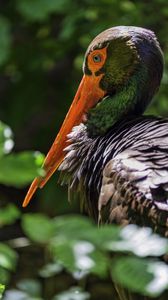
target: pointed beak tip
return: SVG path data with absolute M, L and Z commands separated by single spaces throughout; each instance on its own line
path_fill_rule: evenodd
M 30 187 L 28 191 L 22 204 L 22 208 L 23 206 L 24 208 L 28 205 L 37 189 L 39 186 L 39 178 L 35 178 Z
M 24 208 L 28 205 L 27 201 L 24 200 L 22 204 L 23 209 Z

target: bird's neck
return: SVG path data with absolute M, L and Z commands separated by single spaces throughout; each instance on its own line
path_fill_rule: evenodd
M 137 116 L 142 114 L 150 100 L 147 91 L 147 85 L 146 87 L 147 79 L 145 67 L 138 72 L 121 88 L 117 91 L 114 95 L 105 97 L 101 102 L 97 104 L 97 106 L 93 108 L 89 111 L 86 126 L 87 126 L 87 130 L 90 136 L 97 136 L 105 134 L 114 124 L 125 117 L 132 115 Z

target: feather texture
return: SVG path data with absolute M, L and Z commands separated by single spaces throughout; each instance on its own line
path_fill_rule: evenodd
M 71 199 L 75 193 L 79 199 L 83 207 L 96 221 L 105 222 L 113 222 L 121 224 L 134 223 L 141 225 L 150 226 L 156 231 L 168 236 L 168 120 L 157 117 L 142 116 L 140 117 L 130 117 L 115 124 L 105 135 L 97 137 L 89 137 L 87 131 L 86 127 L 83 123 L 74 128 L 68 136 L 70 144 L 65 150 L 67 153 L 65 158 L 60 167 L 62 183 L 67 183 L 69 186 L 69 194 Z

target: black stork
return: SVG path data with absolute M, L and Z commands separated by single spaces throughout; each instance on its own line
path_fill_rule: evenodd
M 168 236 L 168 119 L 152 116 L 142 115 L 159 87 L 163 70 L 163 55 L 156 37 L 152 31 L 143 28 L 130 26 L 118 26 L 106 30 L 98 35 L 91 43 L 86 52 L 83 67 L 83 77 L 68 113 L 58 134 L 45 159 L 43 167 L 45 171 L 45 176 L 36 178 L 30 187 L 22 206 L 27 206 L 37 188 L 42 188 L 57 169 L 61 170 L 63 184 L 67 183 L 69 187 L 70 197 L 78 197 L 87 213 L 100 223 L 118 223 L 124 225 L 130 223 L 135 223 L 141 226 L 151 226 L 155 232 Z

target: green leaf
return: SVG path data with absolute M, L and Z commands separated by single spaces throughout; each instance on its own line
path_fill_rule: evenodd
M 105 253 L 102 252 L 96 249 L 89 255 L 92 260 L 93 258 L 94 264 L 94 265 L 91 270 L 91 273 L 103 278 L 107 277 L 107 274 L 109 266 L 109 261 Z
M 1 157 L 0 160 L 1 169 L 0 172 L 0 183 L 7 185 L 13 186 L 20 187 L 24 186 L 31 182 L 36 176 L 42 176 L 44 175 L 44 171 L 40 168 L 39 164 L 39 160 L 41 164 L 43 155 L 40 153 L 36 152 L 32 152 L 26 151 L 28 152 L 23 152 L 15 154 L 10 154 L 4 157 Z
M 22 291 L 15 289 L 10 289 L 12 290 L 7 290 L 3 299 L 4 300 L 43 300 L 42 298 L 30 296 L 30 295 Z
M 0 158 L 11 151 L 14 145 L 13 138 L 13 134 L 11 128 L 2 122 L 0 120 Z
M 13 204 L 9 204 L 5 207 L 0 209 L 0 227 L 14 223 L 20 216 L 20 212 L 18 208 Z
M 1 300 L 5 289 L 5 286 L 2 284 L 0 284 L 0 298 Z
M 88 292 L 83 292 L 81 288 L 77 287 L 73 287 L 71 288 L 67 291 L 65 291 L 61 293 L 60 294 L 55 296 L 52 300 L 73 300 L 71 299 L 76 300 L 86 300 L 90 299 L 90 296 Z
M 103 250 L 106 249 L 106 246 L 110 241 L 117 242 L 120 240 L 121 227 L 117 226 L 113 224 L 114 225 L 105 225 L 99 228 L 95 227 L 95 232 L 94 230 L 92 236 L 90 231 L 89 235 L 90 237 L 94 243 L 96 245 Z
M 24 214 L 22 220 L 22 227 L 26 235 L 32 240 L 39 243 L 45 243 L 49 241 L 54 234 L 54 227 L 51 220 L 47 216 L 40 214 Z
M 111 268 L 112 276 L 115 281 L 127 288 L 138 293 L 150 296 L 155 297 L 161 294 L 164 290 L 168 288 L 168 266 L 163 262 L 146 259 L 142 259 L 135 257 L 121 257 L 113 261 Z
M 75 259 L 74 254 L 72 249 L 72 245 L 69 244 L 72 242 L 62 239 L 62 242 L 61 240 L 54 243 L 52 242 L 50 246 L 50 248 L 53 259 L 55 259 L 55 261 L 62 264 L 65 268 L 71 272 L 73 272 L 76 270 Z
M 22 291 L 28 294 L 29 296 L 34 297 L 40 297 L 40 296 L 42 292 L 42 288 L 40 283 L 39 282 L 39 281 L 32 279 L 26 279 L 22 280 L 17 283 L 17 287 Z
M 57 217 L 53 220 L 56 236 L 55 234 L 55 239 L 59 239 L 60 236 L 68 239 L 70 235 L 71 236 L 71 240 L 84 240 L 89 241 L 98 247 L 103 248 L 104 250 L 104 245 L 110 241 L 112 240 L 118 242 L 116 241 L 120 240 L 120 236 L 121 228 L 118 227 L 114 225 L 112 226 L 103 226 L 99 228 L 95 225 L 92 223 L 90 219 L 82 216 L 74 215 L 68 215 L 70 216 Z
M 104 253 L 103 253 L 96 249 L 94 245 L 90 242 L 81 240 L 75 241 L 72 240 L 70 241 L 63 237 L 62 236 L 62 240 L 60 236 L 60 240 L 54 241 L 56 242 L 51 242 L 51 249 L 52 253 L 55 258 L 55 260 L 61 262 L 62 265 L 71 272 L 74 272 L 78 271 L 83 272 L 79 274 L 77 273 L 74 274 L 75 278 L 76 277 L 88 274 L 89 273 L 93 273 L 98 275 L 99 276 L 104 277 L 107 273 L 108 261 Z
M 3 243 L 0 243 L 0 266 L 11 271 L 14 271 L 16 266 L 17 260 L 17 255 L 15 251 L 7 245 Z
M 8 284 L 10 278 L 10 274 L 9 271 L 0 266 L 0 277 L 1 283 L 6 284 L 4 285 Z
M 71 239 L 76 239 L 81 238 L 85 236 L 87 236 L 91 229 L 95 229 L 94 228 L 93 224 L 90 219 L 82 216 L 74 215 L 67 215 L 65 216 L 57 217 L 52 221 L 55 229 L 56 235 L 57 236 L 61 235 L 67 238 L 69 238 L 70 235 L 71 237 Z
M 46 278 L 53 276 L 60 273 L 63 269 L 63 268 L 62 264 L 58 263 L 59 262 L 53 263 L 55 262 L 51 263 L 50 263 L 44 266 L 40 269 L 39 274 L 41 277 Z
M 0 65 L 4 64 L 8 58 L 10 54 L 11 39 L 10 28 L 10 24 L 8 20 L 2 16 L 0 16 Z

